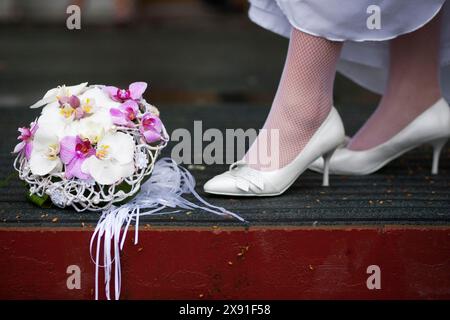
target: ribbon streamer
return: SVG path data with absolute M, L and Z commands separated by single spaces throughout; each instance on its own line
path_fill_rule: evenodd
M 99 267 L 104 267 L 105 289 L 106 299 L 111 300 L 110 290 L 112 269 L 114 263 L 114 297 L 117 301 L 120 297 L 121 281 L 120 252 L 123 248 L 129 226 L 134 222 L 135 226 L 135 244 L 138 244 L 138 236 L 139 220 L 142 216 L 178 213 L 183 211 L 200 209 L 221 216 L 231 216 L 243 222 L 248 223 L 244 218 L 223 208 L 209 204 L 195 190 L 195 180 L 188 170 L 178 165 L 170 158 L 162 158 L 156 162 L 150 179 L 143 184 L 139 193 L 133 200 L 119 207 L 114 206 L 103 212 L 91 238 L 90 245 L 91 258 L 95 264 L 95 299 L 98 300 Z M 182 197 L 188 194 L 192 194 L 200 204 L 194 203 Z M 103 264 L 100 264 L 100 251 L 103 251 Z M 96 241 L 95 259 L 93 255 L 93 248 Z

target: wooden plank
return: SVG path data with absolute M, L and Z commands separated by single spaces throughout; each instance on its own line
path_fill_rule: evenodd
M 140 232 L 138 245 L 133 245 L 133 232 L 129 232 L 122 258 L 122 298 L 129 299 L 356 299 L 450 299 L 450 227 L 406 227 L 388 226 L 384 227 L 335 227 L 331 228 L 269 227 L 257 227 L 246 230 L 239 228 L 147 228 Z M 91 261 L 88 248 L 92 230 L 69 228 L 57 229 L 9 228 L 0 230 L 0 299 L 93 299 L 94 277 L 94 266 Z M 67 276 L 66 270 L 69 265 L 78 265 L 81 270 L 81 289 L 69 290 L 66 285 Z M 381 289 L 368 290 L 366 283 L 368 277 L 367 268 L 372 265 L 380 266 L 381 273 Z

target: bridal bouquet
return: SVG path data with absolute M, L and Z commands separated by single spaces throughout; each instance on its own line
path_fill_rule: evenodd
M 99 298 L 99 268 L 104 268 L 105 297 L 111 298 L 110 288 L 114 274 L 114 298 L 119 299 L 121 288 L 121 265 L 120 256 L 130 225 L 135 224 L 135 245 L 138 240 L 139 221 L 141 217 L 175 213 L 190 210 L 200 210 L 221 216 L 233 217 L 243 222 L 247 221 L 234 213 L 206 202 L 195 190 L 195 180 L 189 171 L 175 163 L 172 158 L 164 158 L 156 162 L 158 154 L 168 141 L 168 135 L 159 117 L 158 109 L 145 101 L 142 96 L 147 87 L 145 82 L 136 82 L 129 85 L 128 89 L 100 85 L 88 86 L 86 82 L 75 86 L 62 86 L 49 90 L 32 108 L 43 107 L 41 114 L 28 128 L 19 128 L 20 136 L 14 151 L 17 155 L 13 165 L 28 186 L 30 199 L 41 206 L 48 200 L 59 207 L 71 206 L 78 211 L 89 210 L 102 211 L 97 225 L 92 236 L 90 246 L 91 256 L 96 265 L 95 280 L 95 298 Z M 187 199 L 186 195 L 194 196 L 194 201 Z
M 19 128 L 19 142 L 13 151 L 17 154 L 14 164 L 20 178 L 25 181 L 29 189 L 29 196 L 34 202 L 41 204 L 50 199 L 53 204 L 59 207 L 71 206 L 78 211 L 108 209 L 111 205 L 124 202 L 132 198 L 139 190 L 141 185 L 151 174 L 157 157 L 160 151 L 168 143 L 168 135 L 159 117 L 158 109 L 145 101 L 142 96 L 148 86 L 145 82 L 134 82 L 126 89 L 120 89 L 116 87 L 99 85 L 89 86 L 85 83 L 74 86 L 62 86 L 49 90 L 42 99 L 35 103 L 31 108 L 43 107 L 41 114 L 29 127 Z

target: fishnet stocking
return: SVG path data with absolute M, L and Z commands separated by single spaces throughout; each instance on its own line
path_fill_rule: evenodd
M 284 68 L 277 92 L 270 111 L 263 128 L 267 130 L 264 134 L 260 133 L 246 154 L 245 159 L 252 167 L 258 170 L 275 170 L 289 164 L 302 150 L 330 112 L 332 104 L 332 96 L 336 67 L 342 44 L 306 34 L 294 28 L 291 34 L 287 56 Z M 279 138 L 275 137 L 278 132 Z

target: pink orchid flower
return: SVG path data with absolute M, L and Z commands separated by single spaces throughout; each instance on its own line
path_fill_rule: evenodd
M 141 123 L 139 128 L 141 133 L 144 137 L 146 142 L 148 143 L 152 143 L 161 140 L 162 136 L 161 134 L 162 128 L 162 123 L 160 119 L 156 116 L 149 113 L 146 113 L 142 118 Z
M 60 142 L 60 156 L 61 160 L 66 166 L 65 175 L 67 179 L 74 177 L 85 180 L 89 179 L 90 175 L 85 173 L 80 169 L 84 161 L 90 156 L 95 154 L 95 150 L 92 146 L 89 140 L 85 139 L 85 141 L 78 136 L 65 136 Z
M 136 118 L 139 108 L 138 103 L 132 100 L 128 100 L 122 104 L 117 108 L 111 108 L 110 113 L 112 117 L 112 120 L 114 124 L 123 126 L 132 127 L 134 126 L 134 122 Z
M 32 149 L 32 140 L 34 135 L 38 128 L 38 125 L 36 121 L 30 124 L 30 128 L 22 127 L 17 129 L 20 133 L 20 136 L 17 138 L 22 141 L 16 145 L 14 149 L 13 153 L 16 153 L 25 152 L 26 159 L 29 160 L 31 155 Z
M 128 89 L 122 89 L 112 86 L 105 86 L 104 91 L 108 93 L 111 98 L 116 101 L 123 102 L 130 100 L 140 100 L 147 87 L 147 83 L 143 82 L 135 82 L 130 84 Z

